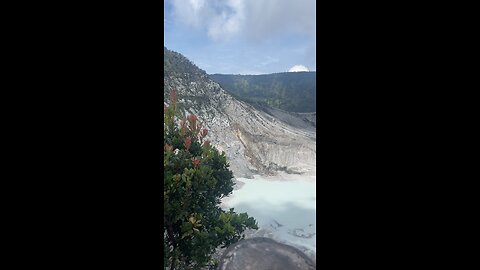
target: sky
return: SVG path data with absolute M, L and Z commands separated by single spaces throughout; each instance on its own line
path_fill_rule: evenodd
M 168 49 L 181 53 L 209 74 L 265 74 L 308 69 L 312 71 L 316 71 L 316 0 L 164 0 L 164 44 Z

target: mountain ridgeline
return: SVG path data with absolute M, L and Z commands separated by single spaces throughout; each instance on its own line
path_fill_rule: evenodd
M 298 112 L 302 113 L 309 112 L 316 112 L 316 72 L 286 72 L 284 73 L 279 73 L 260 75 L 236 75 L 216 74 L 208 75 L 211 79 L 219 83 L 221 87 L 239 99 L 251 103 L 255 103 L 272 107 L 291 112 Z
M 184 115 L 191 113 L 195 114 L 208 130 L 208 138 L 217 149 L 225 152 L 231 169 L 236 177 L 251 177 L 255 174 L 268 175 L 274 175 L 280 172 L 315 175 L 316 145 L 315 114 L 292 113 L 270 107 L 253 105 L 233 96 L 210 78 L 205 72 L 197 67 L 189 60 L 180 54 L 164 48 L 164 103 L 169 105 L 169 96 L 172 89 L 176 89 L 179 111 Z

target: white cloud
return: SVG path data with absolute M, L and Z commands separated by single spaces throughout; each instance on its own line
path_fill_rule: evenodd
M 303 65 L 294 65 L 293 67 L 288 70 L 288 72 L 296 72 L 309 71 L 308 68 Z
M 244 1 L 238 0 L 211 0 L 207 1 L 203 0 L 172 0 L 172 9 L 175 20 L 196 29 L 201 29 L 205 30 L 210 38 L 215 41 L 228 39 L 234 35 L 239 33 L 243 28 L 242 25 L 244 21 L 244 15 L 243 11 Z
M 211 72 L 228 73 L 256 73 L 261 70 L 263 73 L 278 72 L 278 69 L 285 70 L 298 62 L 316 71 L 316 0 L 167 0 L 168 19 L 171 23 L 170 29 L 179 29 L 174 33 L 178 38 L 188 37 L 192 33 L 205 35 L 209 41 L 202 38 L 197 42 L 202 45 L 202 52 L 195 53 L 191 52 L 192 60 L 200 60 L 204 63 L 211 63 L 216 69 Z M 221 55 L 222 58 L 229 56 L 233 59 L 221 59 L 211 55 Z M 228 67 L 219 68 L 222 63 L 229 63 Z M 192 56 L 198 54 L 196 58 Z
M 195 11 L 199 10 L 203 7 L 205 2 L 203 1 L 205 0 L 189 0 L 189 1 L 191 5 L 194 10 Z
M 225 2 L 227 6 L 226 5 L 225 10 L 218 13 L 212 17 L 210 22 L 207 22 L 208 36 L 214 40 L 223 40 L 228 39 L 242 31 L 242 27 L 244 23 L 245 18 L 244 14 L 243 3 L 238 0 L 230 0 Z
M 303 34 L 315 38 L 316 24 L 316 0 L 295 0 L 295 1 L 275 0 L 172 0 L 173 13 L 176 20 L 192 27 L 205 29 L 212 40 L 226 40 L 235 36 L 256 40 L 269 38 L 278 34 L 288 32 L 292 33 Z

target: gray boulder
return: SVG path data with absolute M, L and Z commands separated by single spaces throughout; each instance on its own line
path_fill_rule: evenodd
M 305 270 L 311 270 L 316 269 L 315 264 L 303 253 L 294 247 L 279 243 L 271 239 L 262 237 L 257 237 L 240 241 L 230 246 L 224 253 L 221 258 L 219 266 L 219 270 Z

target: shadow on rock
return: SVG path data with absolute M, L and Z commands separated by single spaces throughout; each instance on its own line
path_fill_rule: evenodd
M 315 264 L 303 253 L 294 247 L 279 243 L 269 238 L 258 237 L 240 241 L 232 245 L 226 250 L 221 258 L 219 266 L 219 270 L 245 270 L 249 269 L 256 270 L 311 270 L 316 269 Z

